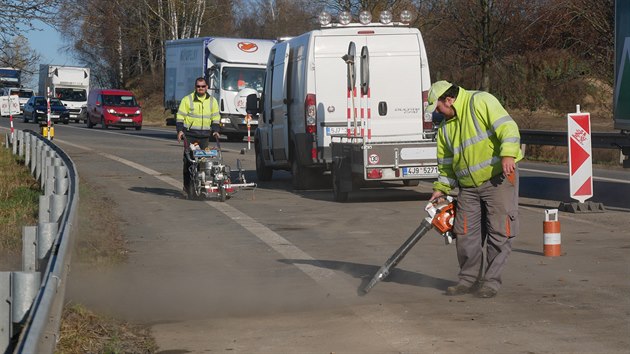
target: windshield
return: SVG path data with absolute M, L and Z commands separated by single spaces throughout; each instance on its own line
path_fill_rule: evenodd
M 33 96 L 33 91 L 27 90 L 11 90 L 10 95 L 17 95 L 21 98 L 29 98 Z
M 103 95 L 102 98 L 104 106 L 109 106 L 130 107 L 136 107 L 138 106 L 134 96 L 114 95 Z
M 263 89 L 265 69 L 229 67 L 225 67 L 222 71 L 222 89 L 230 91 L 239 91 L 245 88 L 251 88 L 256 90 L 261 93 Z
M 87 100 L 86 89 L 60 88 L 55 88 L 55 97 L 62 100 L 67 101 L 82 102 Z
M 59 99 L 51 98 L 50 101 L 50 105 L 53 106 L 63 106 L 63 104 Z

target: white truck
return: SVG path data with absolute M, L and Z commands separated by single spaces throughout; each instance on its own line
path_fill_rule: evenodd
M 368 23 L 364 24 L 326 24 L 319 30 L 315 30 L 277 44 L 272 48 L 267 69 L 264 93 L 258 108 L 248 99 L 247 110 L 262 113 L 255 136 L 256 169 L 259 180 L 266 181 L 271 179 L 273 170 L 291 170 L 293 177 L 293 188 L 306 189 L 316 185 L 326 171 L 331 171 L 334 199 L 341 202 L 346 201 L 350 191 L 356 190 L 372 181 L 400 181 L 401 185 L 414 186 L 422 179 L 434 179 L 438 176 L 436 155 L 435 130 L 431 115 L 424 113 L 431 82 L 423 39 L 418 29 L 395 23 L 380 24 Z
M 181 99 L 194 91 L 195 78 L 205 77 L 209 84 L 209 93 L 213 95 L 219 103 L 221 119 L 221 131 L 230 141 L 241 141 L 247 134 L 247 125 L 245 107 L 237 104 L 237 95 L 239 91 L 247 88 L 262 92 L 266 64 L 270 50 L 276 41 L 268 40 L 232 38 L 204 37 L 176 40 L 165 41 L 166 58 L 165 63 L 164 92 L 164 103 L 165 109 L 170 109 L 173 114 L 177 112 Z M 257 125 L 257 121 L 250 121 L 250 131 L 254 131 Z M 174 124 L 174 120 L 166 124 Z
M 45 97 L 49 94 L 53 97 L 59 98 L 63 104 L 67 107 L 70 113 L 70 120 L 75 122 L 86 121 L 87 117 L 87 100 L 90 84 L 90 69 L 85 67 L 63 66 L 59 65 L 41 64 L 39 72 L 39 96 Z

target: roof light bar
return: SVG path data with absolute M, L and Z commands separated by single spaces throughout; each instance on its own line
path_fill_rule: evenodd
M 390 11 L 386 10 L 380 12 L 380 22 L 383 24 L 390 24 L 392 21 L 392 15 Z
M 412 16 L 412 15 L 411 11 L 407 10 L 403 10 L 400 15 L 400 19 L 401 23 L 407 24 L 411 22 Z
M 364 25 L 370 24 L 372 20 L 372 16 L 370 12 L 365 10 L 361 12 L 359 16 L 359 22 Z
M 329 12 L 323 11 L 322 11 L 319 16 L 318 19 L 321 26 L 328 26 L 332 21 L 332 17 Z
M 339 23 L 342 25 L 347 25 L 352 21 L 352 17 L 349 11 L 344 11 L 339 14 Z

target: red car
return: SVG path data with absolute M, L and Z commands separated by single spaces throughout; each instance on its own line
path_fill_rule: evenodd
M 141 108 L 134 95 L 131 91 L 114 89 L 95 89 L 90 91 L 88 98 L 87 117 L 87 127 L 92 128 L 95 124 L 100 124 L 102 128 L 106 129 L 111 126 L 123 129 L 130 127 L 140 130 L 142 126 L 142 115 Z

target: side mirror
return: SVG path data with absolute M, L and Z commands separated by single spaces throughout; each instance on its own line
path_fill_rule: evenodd
M 255 115 L 259 113 L 258 103 L 259 103 L 258 97 L 257 94 L 251 94 L 247 96 L 246 101 L 246 112 L 249 114 Z
M 95 105 L 98 107 L 102 105 L 101 104 L 98 100 Z

